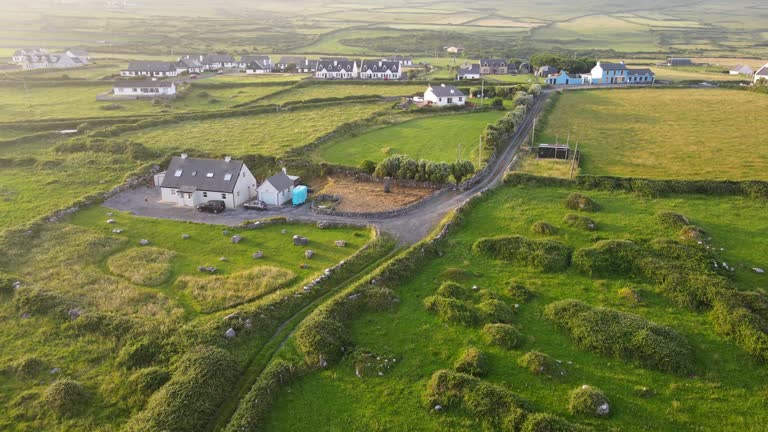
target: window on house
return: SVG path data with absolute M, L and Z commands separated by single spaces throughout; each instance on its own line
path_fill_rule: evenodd
M 171 191 L 171 195 L 176 195 L 176 190 L 172 189 Z
M 204 198 L 207 198 L 208 196 L 207 192 L 203 192 L 202 194 Z
M 243 170 L 242 175 L 243 179 L 245 177 L 245 173 Z
M 222 192 L 221 197 L 222 199 L 226 199 L 227 198 L 227 194 L 223 193 Z
M 226 181 L 230 181 L 232 178 L 232 174 L 228 173 L 226 173 L 224 177 L 225 182 Z
M 207 174 L 206 172 L 206 177 L 208 178 L 212 178 L 214 177 L 214 173 L 212 172 L 208 172 Z
M 237 191 L 237 195 L 239 198 L 240 194 L 240 191 Z
M 191 174 L 191 176 L 195 176 L 197 175 L 197 171 L 193 171 Z
M 177 169 L 174 174 L 175 177 L 181 177 L 182 173 L 183 173 L 183 169 Z

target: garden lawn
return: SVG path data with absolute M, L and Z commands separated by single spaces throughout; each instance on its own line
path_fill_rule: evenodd
M 706 89 L 630 89 L 565 92 L 540 126 L 536 143 L 554 143 L 558 136 L 562 144 L 570 133 L 572 147 L 577 140 L 583 156 L 581 168 L 584 174 L 658 178 L 747 180 L 752 179 L 768 180 L 768 145 L 757 130 L 764 121 L 762 113 L 768 110 L 768 98 L 764 95 L 734 90 Z
M 765 276 L 751 274 L 746 267 L 754 265 L 768 266 L 763 251 L 768 248 L 765 217 L 767 203 L 734 197 L 679 196 L 648 201 L 625 193 L 592 192 L 588 194 L 604 207 L 601 212 L 586 214 L 596 220 L 600 230 L 590 233 L 566 227 L 559 221 L 570 212 L 561 203 L 571 190 L 552 188 L 502 188 L 464 217 L 465 223 L 439 247 L 441 257 L 429 260 L 408 277 L 389 285 L 401 298 L 396 313 L 369 313 L 351 323 L 353 343 L 378 353 L 391 352 L 397 359 L 396 365 L 382 377 L 358 378 L 349 359 L 331 368 L 306 375 L 280 392 L 265 431 L 311 431 L 320 423 L 328 430 L 442 430 L 463 431 L 492 430 L 479 418 L 449 407 L 438 414 L 423 405 L 423 395 L 432 373 L 451 366 L 467 346 L 476 346 L 488 355 L 490 374 L 483 379 L 503 386 L 533 402 L 535 409 L 559 415 L 570 421 L 594 426 L 596 430 L 655 431 L 701 430 L 713 427 L 720 430 L 749 430 L 768 420 L 764 405 L 768 371 L 731 342 L 715 334 L 709 315 L 679 308 L 660 296 L 652 285 L 620 278 L 590 279 L 571 269 L 563 273 L 544 274 L 521 265 L 477 257 L 470 246 L 481 237 L 518 234 L 533 238 L 550 238 L 578 247 L 590 245 L 595 234 L 605 238 L 647 237 L 675 237 L 676 230 L 660 227 L 654 214 L 663 210 L 680 211 L 713 236 L 713 245 L 726 248 L 721 257 L 737 267 L 735 279 L 741 288 L 765 287 Z M 541 315 L 550 302 L 571 298 L 636 314 L 680 332 L 693 345 L 696 371 L 692 376 L 677 376 L 645 369 L 577 348 L 571 339 Z M 517 309 L 515 324 L 525 336 L 521 347 L 508 351 L 485 343 L 478 328 L 446 323 L 424 309 L 422 302 L 450 275 L 468 290 L 473 285 L 499 293 L 507 304 L 519 303 L 506 296 L 506 289 L 514 280 L 527 286 L 536 295 Z M 569 391 L 586 383 L 604 390 L 611 402 L 611 417 L 599 420 L 571 415 L 567 409 Z M 519 357 L 529 350 L 539 350 L 561 361 L 568 374 L 559 379 L 535 376 L 516 364 Z M 530 226 L 541 219 L 559 227 L 559 234 L 549 237 L 532 234 Z M 619 288 L 635 288 L 642 300 L 638 305 L 617 294 Z M 649 387 L 656 395 L 646 398 L 636 395 L 636 387 Z M 282 355 L 295 358 L 296 354 L 287 349 Z
M 354 166 L 365 160 L 377 162 L 393 154 L 404 154 L 416 159 L 451 162 L 456 160 L 460 144 L 462 158 L 477 163 L 478 141 L 482 132 L 488 124 L 494 123 L 505 114 L 501 111 L 466 114 L 452 114 L 412 120 L 396 125 L 377 129 L 354 136 L 350 136 L 331 141 L 315 150 L 315 158 L 329 163 Z

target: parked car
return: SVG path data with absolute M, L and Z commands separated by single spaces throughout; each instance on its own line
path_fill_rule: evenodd
M 193 80 L 198 78 L 198 75 L 196 74 L 191 74 L 190 73 L 189 78 Z
M 217 73 L 219 75 L 223 75 L 224 73 L 224 71 L 222 70 L 218 70 Z
M 211 200 L 197 206 L 197 210 L 201 212 L 208 212 L 216 214 L 223 212 L 226 208 L 225 202 L 220 200 Z
M 258 200 L 254 200 L 244 204 L 244 208 L 250 210 L 267 210 L 267 205 L 262 201 Z

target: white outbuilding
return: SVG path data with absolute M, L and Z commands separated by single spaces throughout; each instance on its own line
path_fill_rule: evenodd
M 266 179 L 258 188 L 258 199 L 268 205 L 281 205 L 291 200 L 293 191 L 299 180 L 298 176 L 289 176 L 285 168 L 280 172 Z

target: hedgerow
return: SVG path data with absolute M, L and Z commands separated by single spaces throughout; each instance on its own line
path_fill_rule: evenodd
M 483 238 L 474 243 L 472 248 L 475 253 L 489 258 L 515 262 L 527 265 L 532 268 L 546 272 L 564 271 L 570 265 L 572 248 L 562 243 L 551 240 L 533 240 L 520 236 L 500 236 L 502 237 Z
M 491 324 L 486 324 L 481 331 L 483 338 L 490 344 L 497 345 L 507 349 L 512 349 L 518 346 L 522 341 L 522 335 L 514 325 L 499 323 L 493 323 Z
M 583 385 L 570 392 L 569 397 L 568 409 L 572 414 L 599 417 L 607 417 L 610 413 L 610 402 L 606 395 L 598 388 L 587 385 Z
M 488 371 L 488 362 L 484 353 L 474 347 L 468 347 L 454 364 L 454 369 L 458 372 L 480 377 L 486 375 Z
M 280 387 L 293 380 L 298 372 L 298 367 L 286 360 L 277 360 L 270 363 L 240 402 L 236 411 L 227 426 L 224 432 L 244 432 L 257 431 L 267 415 L 268 415 Z
M 690 373 L 694 368 L 694 362 L 692 348 L 684 337 L 670 328 L 653 323 L 640 316 L 606 308 L 592 306 L 577 300 L 562 300 L 548 305 L 545 309 L 545 316 L 567 332 L 579 347 L 606 356 L 635 362 L 645 368 L 680 374 Z

